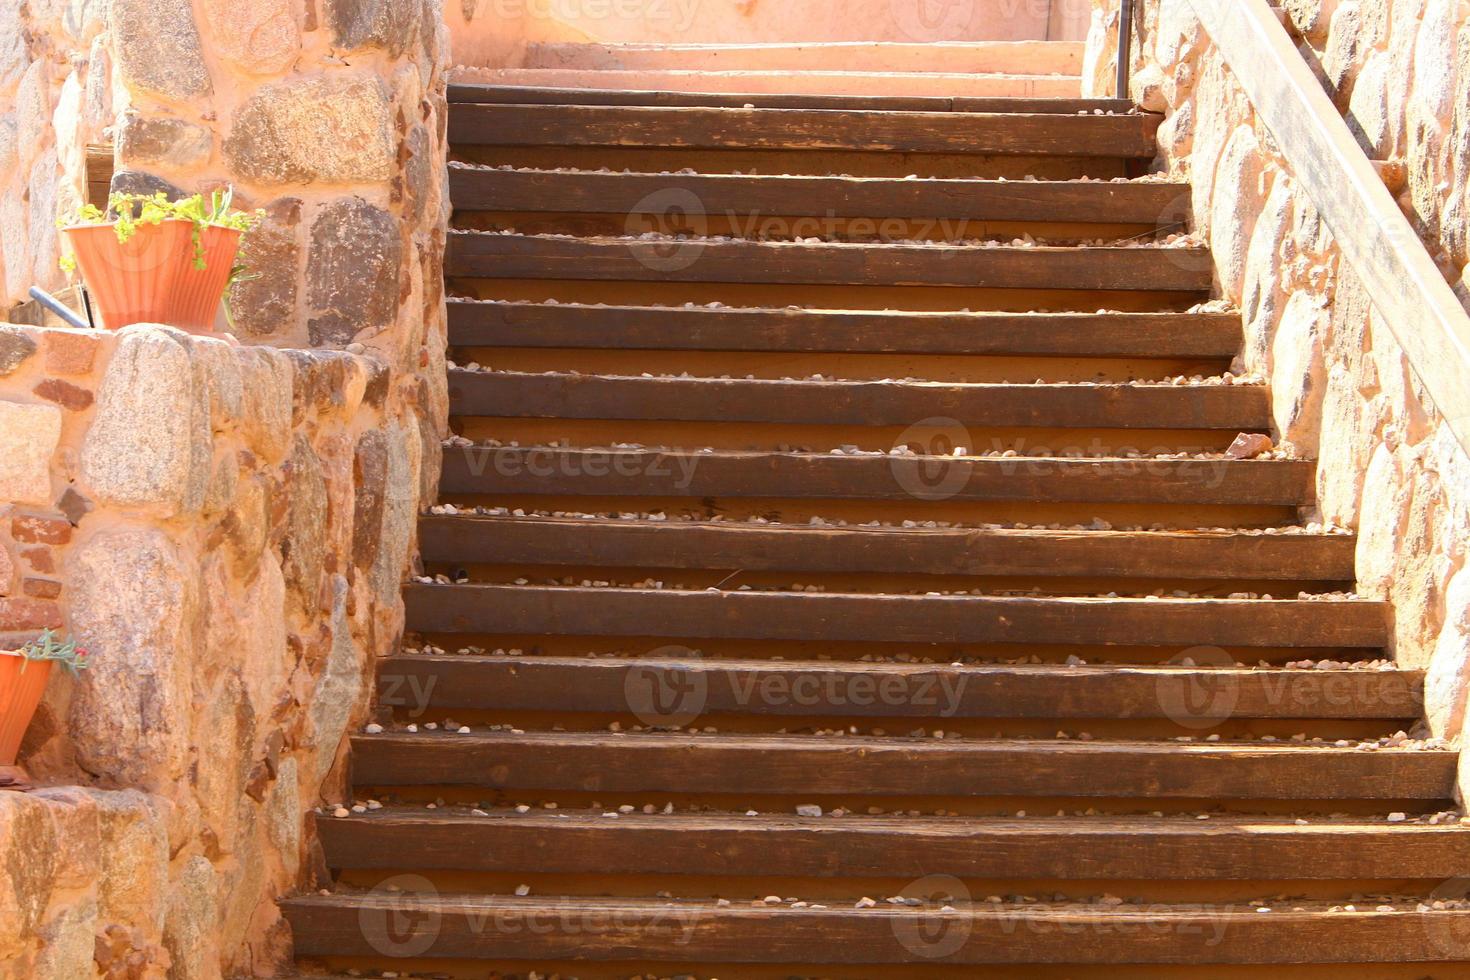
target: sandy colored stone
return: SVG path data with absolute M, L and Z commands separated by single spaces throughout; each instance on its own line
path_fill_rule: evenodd
M 347 608 L 348 585 L 344 577 L 335 575 L 332 580 L 331 641 L 323 671 L 313 691 L 308 708 L 316 754 L 314 771 L 310 773 L 314 784 L 319 784 L 326 776 L 334 763 L 339 746 L 346 734 L 348 723 L 356 709 L 365 689 L 362 659 L 354 643 Z
M 125 118 L 120 129 L 118 148 L 119 158 L 125 166 L 144 166 L 161 164 L 180 169 L 195 167 L 207 162 L 212 152 L 213 136 L 209 129 L 172 117 L 130 115 Z
M 164 944 L 172 958 L 170 980 L 217 980 L 220 976 L 220 953 L 217 942 L 219 896 L 215 869 L 207 858 L 196 856 L 187 860 L 170 887 L 170 897 L 164 932 Z
M 33 980 L 73 980 L 92 976 L 94 969 L 95 934 L 98 926 L 98 907 L 95 899 L 89 895 L 80 901 L 63 907 L 40 931 L 40 946 L 32 975 Z
M 244 72 L 257 75 L 269 75 L 288 70 L 299 56 L 301 39 L 294 5 L 287 0 L 201 0 L 200 9 L 202 17 L 212 28 L 219 55 Z
M 1451 581 L 1446 591 L 1444 605 L 1448 615 L 1437 640 L 1426 680 L 1426 714 L 1434 734 L 1450 738 L 1457 737 L 1463 728 L 1468 691 L 1470 691 L 1470 568 L 1462 568 Z
M 400 592 L 409 549 L 418 512 L 419 469 L 422 463 L 417 427 L 411 428 L 398 421 L 387 428 L 387 464 L 384 494 L 382 527 L 378 551 L 373 568 L 372 583 L 379 602 L 391 608 L 401 601 Z
M 1245 274 L 1247 256 L 1257 216 L 1260 212 L 1264 196 L 1262 185 L 1263 163 L 1260 145 L 1251 127 L 1242 125 L 1230 135 L 1214 183 L 1214 197 L 1211 203 L 1211 248 L 1223 289 L 1227 295 L 1239 295 Z
M 387 48 L 391 57 L 401 55 L 416 34 L 421 9 L 420 0 L 322 0 L 323 19 L 332 33 L 334 46 L 349 50 L 373 46 Z
M 45 369 L 48 374 L 82 375 L 92 370 L 101 341 L 97 332 L 58 328 L 52 328 L 44 332 Z
M 0 597 L 9 596 L 15 588 L 16 576 L 16 565 L 8 549 L 0 544 Z
M 400 225 L 389 213 L 356 196 L 334 202 L 321 212 L 312 227 L 307 269 L 308 302 L 313 314 L 308 326 L 313 346 L 345 345 L 362 331 L 380 331 L 393 324 L 397 311 L 402 253 Z
M 324 551 L 330 513 L 327 486 L 321 462 L 304 436 L 298 435 L 288 464 L 284 493 L 288 508 L 287 529 L 282 545 L 283 568 L 287 585 L 299 598 L 302 608 L 315 612 L 324 564 Z
M 44 801 L 21 793 L 0 793 L 0 870 L 0 922 L 6 923 L 6 928 L 0 930 L 0 956 L 10 960 L 20 953 L 36 933 L 51 897 L 56 869 L 55 825 L 49 808 Z
M 61 410 L 54 405 L 34 404 L 0 401 L 0 500 L 31 504 L 49 503 L 52 496 L 50 465 L 58 447 L 61 434 Z
M 80 762 L 95 771 L 104 771 L 127 784 L 152 789 L 168 785 L 183 773 L 191 744 L 191 676 L 192 624 L 197 613 L 197 571 L 162 529 L 119 527 L 98 534 L 74 546 L 67 563 L 71 632 L 88 648 L 106 652 L 77 680 L 69 719 Z
M 291 445 L 293 374 L 290 360 L 283 352 L 266 348 L 241 348 L 238 353 L 244 399 L 242 434 L 246 437 L 248 445 L 270 463 L 280 462 Z
M 22 327 L 5 324 L 0 324 L 0 377 L 12 374 L 25 364 L 36 352 L 38 345 L 32 331 Z
M 236 111 L 224 148 L 226 160 L 237 177 L 266 184 L 288 184 L 313 182 L 369 182 L 390 180 L 395 170 L 391 110 L 387 88 L 376 75 L 356 69 L 295 77 L 261 87 Z
M 174 512 L 186 505 L 194 456 L 194 369 L 185 346 L 161 328 L 144 326 L 125 329 L 100 387 L 95 418 L 83 444 L 81 478 L 95 498 L 124 506 L 157 506 Z
M 8 3 L 0 6 L 0 91 L 8 91 L 18 80 L 26 69 L 28 62 L 24 33 L 22 27 L 21 4 Z
M 1288 300 L 1272 343 L 1272 374 L 1273 410 L 1282 444 L 1293 446 L 1307 456 L 1315 456 L 1319 442 L 1327 375 L 1324 353 L 1326 321 L 1320 298 L 1301 291 Z
M 244 334 L 259 337 L 288 332 L 297 326 L 297 303 L 301 274 L 301 200 L 294 198 L 283 198 L 265 207 L 266 217 L 244 241 L 240 262 L 249 269 L 251 278 L 231 286 L 230 301 L 235 327 Z
M 110 25 L 114 40 L 114 54 L 122 82 L 130 88 L 180 102 L 201 98 L 212 93 L 211 80 L 202 55 L 200 37 L 190 0 L 111 0 Z

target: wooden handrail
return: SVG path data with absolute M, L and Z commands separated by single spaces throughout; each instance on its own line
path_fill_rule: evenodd
M 1188 0 L 1278 145 L 1296 180 L 1316 206 L 1345 257 L 1362 280 L 1373 303 L 1404 351 L 1426 391 L 1466 452 L 1470 454 L 1470 318 L 1341 115 L 1265 0 Z

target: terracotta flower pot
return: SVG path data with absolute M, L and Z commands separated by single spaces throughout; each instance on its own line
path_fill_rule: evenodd
M 191 250 L 177 279 L 168 323 L 192 332 L 211 332 L 235 262 L 243 234 L 240 230 L 211 226 L 200 232 L 206 267 L 201 270 L 195 267 L 191 241 Z
M 21 742 L 42 698 L 53 667 L 53 662 L 40 660 L 33 661 L 11 652 L 0 652 L 0 767 L 15 765 Z
M 139 322 L 167 323 L 179 275 L 192 255 L 191 224 L 185 221 L 169 220 L 155 225 L 141 224 L 125 244 L 118 241 L 114 224 L 75 226 L 64 229 L 75 253 L 79 269 L 105 327 L 114 330 Z

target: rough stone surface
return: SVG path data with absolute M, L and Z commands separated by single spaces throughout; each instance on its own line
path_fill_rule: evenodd
M 332 580 L 331 641 L 324 671 L 312 695 L 308 711 L 317 744 L 326 750 L 318 756 L 317 771 L 312 775 L 318 784 L 325 777 L 336 759 L 336 747 L 346 734 L 347 721 L 352 715 L 365 686 L 360 656 L 353 643 L 346 608 L 348 588 L 345 578 L 336 575 Z
M 392 176 L 394 165 L 391 116 L 388 92 L 381 79 L 364 72 L 338 72 L 329 74 L 305 75 L 262 87 L 237 111 L 224 147 L 227 160 L 237 177 L 267 184 L 297 184 L 309 182 L 386 181 Z
M 0 325 L 0 376 L 10 375 L 20 368 L 37 351 L 37 343 L 34 337 L 22 328 L 8 325 Z
M 298 437 L 287 467 L 288 473 L 285 494 L 288 508 L 287 529 L 282 546 L 286 582 L 308 610 L 314 610 L 323 572 L 323 550 L 330 516 L 328 490 L 320 461 L 304 437 Z
M 37 385 L 33 390 L 37 396 L 57 404 L 71 411 L 84 411 L 94 403 L 94 397 L 92 392 L 69 382 L 55 378 L 48 378 Z
M 314 315 L 308 324 L 313 346 L 344 345 L 364 330 L 380 331 L 393 324 L 397 309 L 402 250 L 399 226 L 391 214 L 355 196 L 335 202 L 321 213 L 312 227 L 308 267 L 308 301 Z
M 95 498 L 123 505 L 156 505 L 180 510 L 186 501 L 193 458 L 193 368 L 186 347 L 166 332 L 154 327 L 127 328 L 99 391 L 96 415 L 82 452 L 82 476 Z
M 200 8 L 208 22 L 213 26 L 219 54 L 243 71 L 257 75 L 267 75 L 285 71 L 295 62 L 300 52 L 301 38 L 294 6 L 287 0 L 253 0 L 247 3 L 240 0 L 202 0 Z
M 373 46 L 388 48 L 391 56 L 400 55 L 417 32 L 417 22 L 422 7 L 418 0 L 323 0 L 322 6 L 324 19 L 333 36 L 335 46 L 350 50 Z
M 112 0 L 110 25 L 115 38 L 114 56 L 123 82 L 131 88 L 167 99 L 184 102 L 211 94 L 212 85 L 201 49 L 201 43 L 190 0 Z
M 242 249 L 241 262 L 249 267 L 252 278 L 238 282 L 231 288 L 230 301 L 234 324 L 243 334 L 262 337 L 289 330 L 295 325 L 301 270 L 301 200 L 287 197 L 265 207 L 266 217 L 246 239 Z
M 133 116 L 126 119 L 120 129 L 118 152 L 121 162 L 126 166 L 161 164 L 182 168 L 196 166 L 207 161 L 212 151 L 213 137 L 209 130 L 177 118 Z
M 219 952 L 217 948 L 218 900 L 215 868 L 206 857 L 197 856 L 187 860 L 183 871 L 174 885 L 175 890 L 170 900 L 163 942 L 171 955 L 172 965 L 170 976 L 179 980 L 211 980 L 218 977 Z
M 188 723 L 191 701 L 188 672 L 189 626 L 197 609 L 196 574 L 163 530 L 118 528 L 93 537 L 79 545 L 69 561 L 72 631 L 87 648 L 106 651 L 77 682 L 69 724 L 78 736 L 82 765 L 135 786 L 161 789 L 161 780 L 183 774 L 191 736 Z
M 45 367 L 48 374 L 80 375 L 90 373 L 94 365 L 99 344 L 99 340 L 95 333 L 66 329 L 50 329 L 45 333 Z
M 61 437 L 61 411 L 54 406 L 0 401 L 0 500 L 33 504 L 50 502 L 52 494 L 50 464 Z

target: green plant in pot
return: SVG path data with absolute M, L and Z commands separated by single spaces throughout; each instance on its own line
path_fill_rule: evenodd
M 245 275 L 236 262 L 243 236 L 259 222 L 259 213 L 235 210 L 231 189 L 172 201 L 165 194 L 139 195 L 116 193 L 110 196 L 106 212 L 87 204 L 61 223 L 73 253 L 63 259 L 63 267 L 78 269 L 107 329 L 117 329 L 138 322 L 164 323 L 194 332 L 211 332 L 228 285 Z
M 59 664 L 70 671 L 76 672 L 86 669 L 89 655 L 72 640 L 63 640 L 51 630 L 47 630 L 37 639 L 16 650 L 0 650 L 0 771 L 14 767 L 23 737 L 35 714 L 55 665 Z

